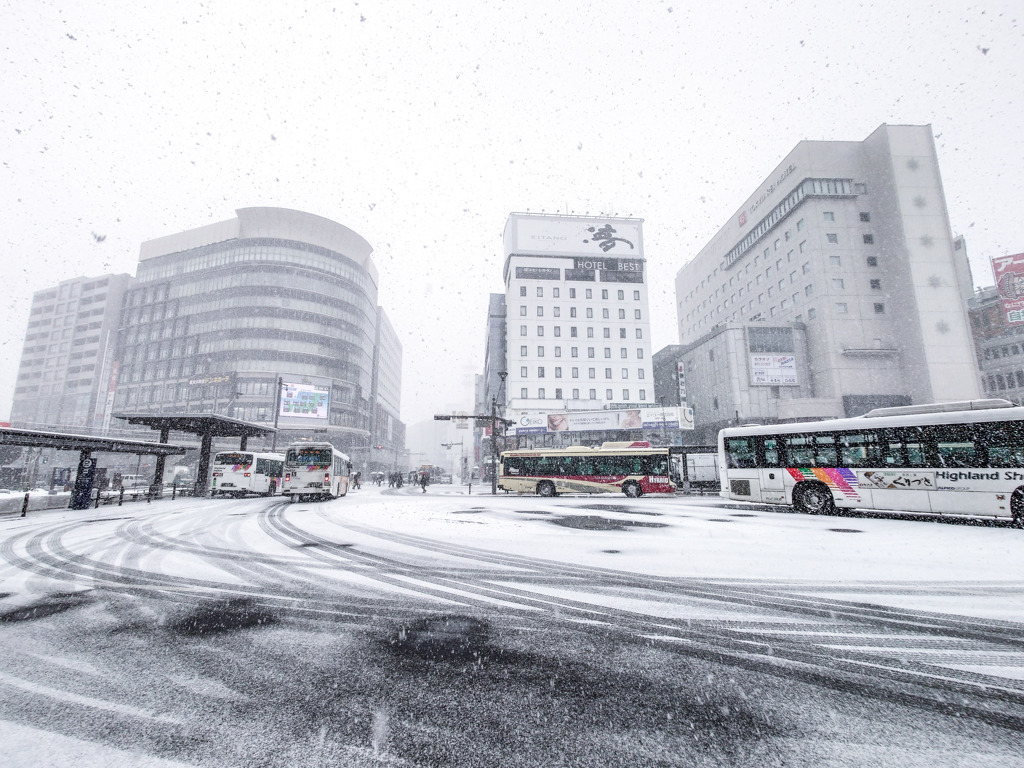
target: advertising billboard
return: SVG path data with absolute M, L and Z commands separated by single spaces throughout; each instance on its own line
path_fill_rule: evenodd
M 751 362 L 751 385 L 799 385 L 796 369 L 795 356 L 791 354 L 752 354 L 750 358 Z
M 992 263 L 995 284 L 999 294 L 1004 315 L 1006 322 L 1011 324 L 1024 322 L 1024 253 L 993 258 Z
M 286 381 L 282 383 L 279 415 L 284 418 L 317 419 L 326 421 L 329 416 L 329 408 L 330 386 L 326 385 L 310 383 L 294 383 Z
M 597 217 L 576 218 L 569 216 L 549 216 L 529 214 L 512 214 L 506 227 L 505 238 L 506 253 L 558 255 L 599 255 L 606 254 L 612 257 L 643 259 L 641 219 L 627 219 L 611 217 L 604 219 Z

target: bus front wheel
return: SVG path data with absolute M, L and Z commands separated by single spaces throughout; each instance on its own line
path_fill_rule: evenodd
M 831 514 L 835 509 L 834 500 L 831 493 L 827 487 L 820 483 L 807 482 L 798 484 L 794 490 L 793 499 L 794 505 L 799 511 L 810 514 Z
M 537 485 L 537 494 L 543 497 L 551 497 L 555 496 L 555 486 L 549 481 L 543 481 Z
M 622 489 L 625 495 L 630 498 L 639 498 L 642 494 L 642 490 L 639 484 L 635 482 L 631 482 L 624 484 Z

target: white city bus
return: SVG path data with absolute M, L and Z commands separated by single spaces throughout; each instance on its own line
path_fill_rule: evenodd
M 211 496 L 228 495 L 239 497 L 249 494 L 273 496 L 281 486 L 284 457 L 280 454 L 239 451 L 215 453 L 212 467 L 210 487 Z
M 829 513 L 838 508 L 874 509 L 1010 519 L 1020 526 L 1024 520 L 1024 409 L 1004 400 L 979 400 L 954 403 L 876 409 L 860 417 L 825 421 L 727 428 L 720 431 L 718 443 L 723 498 L 790 505 L 806 513 Z
M 676 485 L 670 474 L 669 449 L 653 447 L 646 441 L 605 443 L 599 448 L 577 446 L 565 448 L 514 450 L 501 452 L 497 485 L 504 490 L 522 493 L 536 493 L 542 496 L 554 496 L 560 493 L 588 493 L 621 492 L 632 498 L 647 493 L 675 493 Z
M 290 496 L 292 501 L 301 500 L 305 497 L 334 498 L 344 496 L 348 493 L 351 462 L 347 455 L 337 450 L 332 444 L 325 442 L 295 442 L 288 447 L 285 457 L 283 494 Z

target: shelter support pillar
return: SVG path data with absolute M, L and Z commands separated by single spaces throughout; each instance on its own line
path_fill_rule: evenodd
M 240 450 L 243 451 L 247 450 L 247 441 L 248 435 L 242 435 L 240 438 Z
M 163 486 L 163 478 L 165 470 L 166 456 L 162 454 L 156 455 L 154 475 L 151 488 L 151 495 L 162 496 Z M 170 431 L 169 426 L 160 428 L 160 442 L 165 444 L 169 441 Z
M 207 496 L 209 493 L 209 479 L 210 457 L 212 446 L 212 431 L 208 429 L 202 433 L 196 484 L 194 490 L 194 495 L 199 496 Z
M 92 489 L 96 466 L 96 460 L 92 458 L 89 450 L 81 450 L 75 482 L 71 497 L 70 508 L 76 510 L 84 510 L 90 507 Z

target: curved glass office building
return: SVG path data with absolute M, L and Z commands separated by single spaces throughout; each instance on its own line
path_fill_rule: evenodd
M 142 244 L 136 283 L 125 297 L 120 331 L 114 412 L 181 413 L 212 413 L 304 431 L 325 434 L 343 450 L 366 447 L 371 436 L 386 443 L 398 438 L 398 383 L 377 383 L 375 361 L 382 345 L 391 357 L 401 348 L 377 304 L 377 273 L 371 258 L 372 247 L 355 231 L 319 216 L 281 208 L 239 209 L 234 219 L 150 241 Z M 277 414 L 279 387 L 285 404 Z

